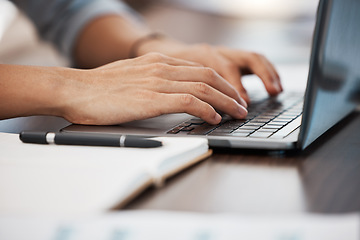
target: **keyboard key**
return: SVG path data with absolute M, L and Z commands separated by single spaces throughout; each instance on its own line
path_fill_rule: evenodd
M 262 129 L 273 129 L 274 130 L 279 129 L 283 126 L 281 125 L 272 125 L 269 124 L 262 126 L 261 130 Z
M 246 121 L 244 120 L 240 121 L 229 121 L 225 123 L 216 129 L 217 130 L 221 130 L 223 129 L 229 131 L 230 129 L 230 132 L 238 128 L 243 125 Z
M 216 126 L 207 124 L 206 122 L 205 124 L 197 126 L 195 126 L 194 130 L 193 130 L 187 134 L 191 135 L 205 135 L 212 131 L 214 129 L 218 127 Z
M 276 113 L 271 113 L 265 112 L 260 115 L 263 117 L 270 117 L 268 118 L 273 117 L 271 118 L 278 116 L 278 114 Z
M 264 123 L 258 122 L 253 122 L 251 121 L 243 125 L 243 127 L 259 127 L 264 125 Z
M 277 129 L 267 129 L 261 128 L 255 131 L 258 132 L 262 132 L 273 133 L 277 131 Z
M 178 126 L 180 127 L 176 127 L 167 132 L 167 134 L 176 134 L 180 132 L 180 130 L 184 127 Z
M 201 125 L 205 123 L 205 121 L 199 118 L 195 118 L 188 120 L 186 123 L 194 125 Z
M 285 125 L 283 124 L 274 124 L 271 122 L 267 124 L 262 127 L 268 127 L 268 128 L 272 127 L 277 128 L 281 128 Z
M 185 127 L 185 129 L 190 126 L 191 126 L 191 124 L 186 122 L 184 123 L 182 123 L 174 128 L 167 132 L 167 134 L 176 134 L 183 130 Z
M 222 129 L 218 128 L 214 130 L 213 129 L 212 133 L 220 134 L 224 134 L 233 132 L 233 131 L 232 127 L 231 129 Z
M 298 116 L 298 114 L 296 113 L 285 112 L 283 113 L 280 115 L 279 114 L 279 118 L 280 116 L 283 117 L 287 117 L 294 118 Z
M 244 125 L 242 126 L 236 130 L 241 130 L 239 129 L 244 130 L 255 130 L 261 127 L 262 126 L 248 126 Z
M 290 121 L 281 120 L 277 120 L 275 117 L 275 119 L 268 123 L 271 123 L 269 124 L 281 125 L 285 125 Z
M 225 124 L 227 123 L 224 124 L 219 126 L 218 129 L 227 129 L 227 130 L 231 129 L 232 130 L 238 126 L 235 126 L 231 124 Z
M 267 115 L 262 114 L 258 115 L 255 119 L 262 120 L 269 120 L 275 117 L 271 115 Z
M 289 122 L 293 120 L 295 118 L 293 117 L 277 117 L 273 120 L 276 121 L 280 121 Z
M 231 136 L 240 137 L 246 137 L 250 134 L 249 133 L 241 132 L 235 132 L 231 133 Z
M 182 131 L 191 131 L 195 128 L 191 126 L 187 127 L 185 127 L 180 130 Z
M 253 119 L 249 122 L 254 123 L 262 123 L 262 125 L 270 121 L 270 119 L 255 118 Z
M 183 128 L 191 126 L 191 123 L 188 123 L 186 122 L 181 124 L 177 127 L 183 127 Z
M 255 132 L 250 135 L 249 136 L 249 137 L 256 138 L 267 138 L 269 137 L 274 133 L 270 132 L 256 132 L 258 131 Z
M 238 129 L 232 132 L 235 134 L 236 133 L 245 133 L 249 134 L 255 131 L 256 130 L 250 129 Z

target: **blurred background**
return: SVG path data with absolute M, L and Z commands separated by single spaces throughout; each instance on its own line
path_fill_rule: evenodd
M 245 49 L 262 53 L 276 64 L 290 64 L 307 63 L 309 58 L 312 34 L 315 22 L 315 17 L 318 1 L 312 0 L 198 0 L 127 0 L 128 4 L 141 13 L 149 26 L 155 30 L 162 31 L 168 35 L 188 43 L 206 42 L 212 44 L 229 46 L 234 48 Z M 37 36 L 36 31 L 30 21 L 6 0 L 0 0 L 0 63 L 57 66 L 67 66 L 69 61 L 58 54 L 51 44 L 43 42 Z

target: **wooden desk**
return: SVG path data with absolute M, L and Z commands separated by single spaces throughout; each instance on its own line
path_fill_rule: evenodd
M 312 145 L 305 152 L 282 153 L 217 149 L 211 158 L 181 173 L 169 180 L 163 189 L 149 189 L 128 205 L 125 209 L 154 209 L 209 212 L 266 213 L 297 213 L 306 211 L 317 212 L 341 212 L 360 211 L 360 112 L 353 114 L 328 132 Z M 175 9 L 153 8 L 144 15 L 153 27 L 164 31 L 170 35 L 187 42 L 206 42 L 250 49 L 264 52 L 269 58 L 277 63 L 289 62 L 301 62 L 307 59 L 309 51 L 309 47 L 311 28 L 306 27 L 307 22 L 302 22 L 297 30 L 287 26 L 280 30 L 290 31 L 286 35 L 291 40 L 288 45 L 277 41 L 276 33 L 264 41 L 258 41 L 271 32 L 271 24 L 266 25 L 263 32 L 257 28 L 262 24 L 246 25 L 227 18 Z M 19 132 L 23 130 L 48 130 L 56 131 L 69 124 L 64 119 L 53 117 L 31 117 L 0 121 L 0 132 Z M 36 59 L 34 63 L 41 64 L 39 57 L 45 50 L 38 51 L 32 50 L 23 55 L 10 54 L 18 58 L 9 58 L 10 53 L 3 54 L 0 58 L 4 63 L 7 58 L 9 63 L 34 64 L 31 59 Z M 53 57 L 53 52 L 40 60 L 46 65 Z M 236 31 L 239 27 L 243 37 L 239 39 Z M 50 62 L 56 64 L 63 62 L 56 60 Z M 293 43 L 299 43 L 293 48 L 289 47 Z M 169 26 L 169 19 L 173 20 Z M 10 38 L 6 42 L 12 42 Z M 278 49 L 282 49 L 280 55 Z

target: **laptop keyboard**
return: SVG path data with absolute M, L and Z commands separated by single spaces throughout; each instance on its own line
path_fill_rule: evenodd
M 214 136 L 231 136 L 255 138 L 265 138 L 280 139 L 285 137 L 295 130 L 300 127 L 303 104 L 303 94 L 295 93 L 286 93 L 279 96 L 271 98 L 267 97 L 251 97 L 252 101 L 248 108 L 248 114 L 246 118 L 241 120 L 233 119 L 227 115 L 223 115 L 222 121 L 217 125 L 211 125 L 207 123 L 199 118 L 194 118 L 184 122 L 176 126 L 166 133 L 171 134 L 205 135 Z

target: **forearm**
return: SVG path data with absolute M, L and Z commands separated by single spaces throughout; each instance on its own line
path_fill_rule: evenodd
M 60 72 L 65 72 L 66 68 L 39 67 L 29 66 L 8 65 L 0 64 L 0 119 L 3 119 L 15 117 L 35 115 L 50 115 L 61 116 L 63 107 L 61 94 L 62 95 L 66 80 L 61 76 Z
M 95 19 L 88 24 L 80 34 L 74 46 L 74 58 L 77 66 L 85 68 L 91 68 L 100 66 L 117 60 L 129 58 L 130 50 L 133 44 L 139 39 L 149 34 L 150 30 L 144 26 L 136 23 L 119 15 L 107 15 Z

